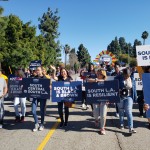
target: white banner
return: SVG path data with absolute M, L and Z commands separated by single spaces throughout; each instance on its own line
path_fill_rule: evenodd
M 137 61 L 138 66 L 150 66 L 150 45 L 144 45 L 140 46 L 136 46 Z
M 142 91 L 143 87 L 142 81 L 139 76 L 139 73 L 134 73 L 134 77 L 136 84 L 136 90 L 141 91 Z

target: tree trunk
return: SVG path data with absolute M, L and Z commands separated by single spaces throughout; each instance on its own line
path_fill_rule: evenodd
M 143 39 L 143 45 L 145 45 L 145 39 Z
M 65 55 L 65 68 L 66 68 L 67 56 L 66 52 Z

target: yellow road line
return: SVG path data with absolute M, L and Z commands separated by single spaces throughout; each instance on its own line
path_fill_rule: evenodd
M 43 149 L 51 137 L 55 131 L 60 122 L 60 119 L 57 120 L 57 121 L 50 130 L 46 136 L 37 149 L 38 150 L 43 150 Z

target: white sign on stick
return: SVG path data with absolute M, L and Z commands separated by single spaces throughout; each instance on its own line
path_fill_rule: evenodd
M 136 46 L 137 61 L 138 66 L 150 66 L 150 45 L 144 45 L 140 46 Z
M 143 87 L 142 81 L 139 76 L 139 73 L 134 73 L 134 79 L 136 83 L 136 90 L 141 91 L 142 91 Z

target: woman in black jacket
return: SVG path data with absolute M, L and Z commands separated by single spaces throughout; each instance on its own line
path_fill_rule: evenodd
M 66 126 L 68 125 L 69 109 L 69 106 L 66 105 L 66 102 L 62 101 L 60 102 L 58 102 L 58 110 L 59 116 L 61 120 L 60 127 L 63 127 L 63 125 Z M 73 80 L 71 76 L 70 76 L 68 72 L 65 68 L 61 68 L 60 73 L 61 74 L 57 77 L 55 74 L 56 74 L 56 68 L 53 66 L 49 66 L 54 70 L 54 80 L 61 81 L 66 81 L 71 82 L 69 81 Z M 64 104 L 65 114 L 65 119 L 64 121 L 63 112 L 63 106 Z

